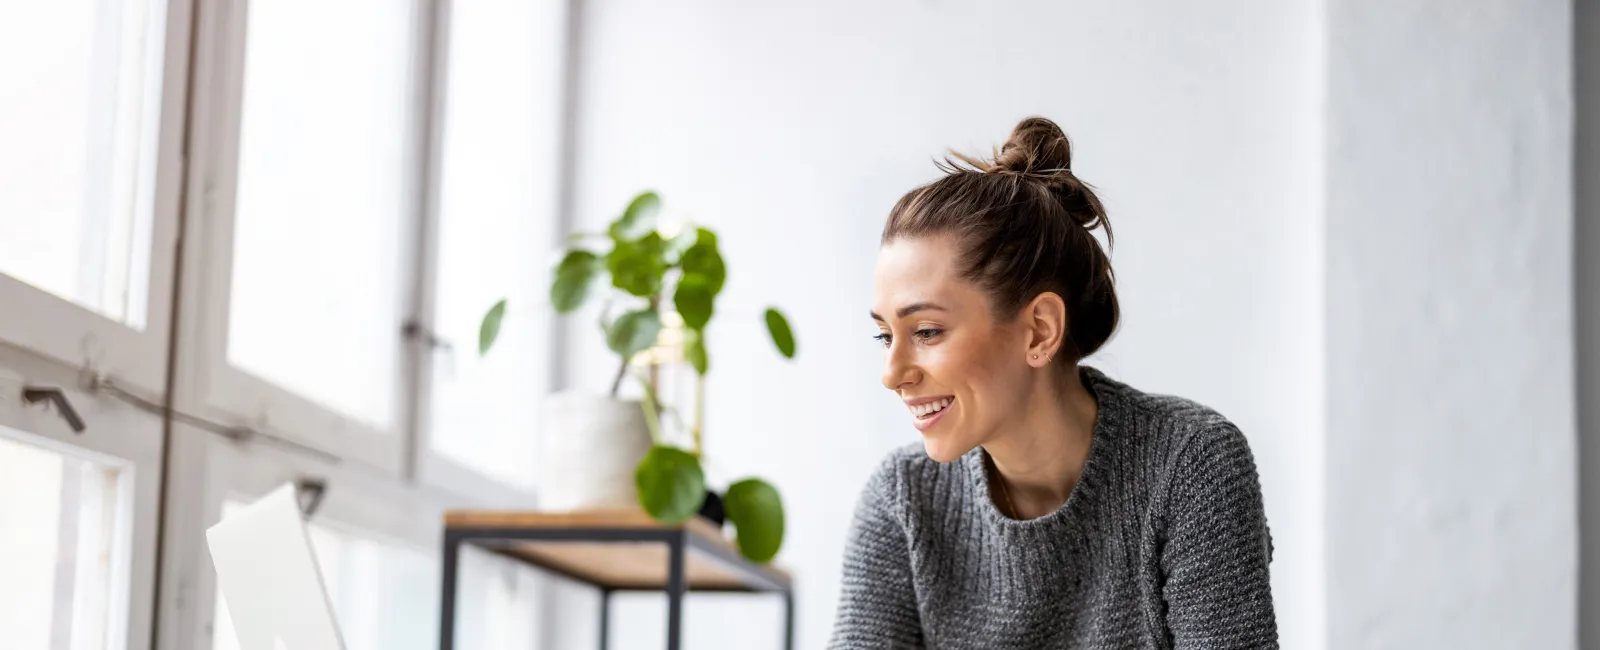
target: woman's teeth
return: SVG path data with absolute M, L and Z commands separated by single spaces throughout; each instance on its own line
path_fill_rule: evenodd
M 953 402 L 953 398 L 945 398 L 939 401 L 908 407 L 914 416 L 920 418 L 929 416 L 943 410 Z

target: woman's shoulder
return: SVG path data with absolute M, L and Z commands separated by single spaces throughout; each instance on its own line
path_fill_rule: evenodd
M 1238 426 L 1217 409 L 1190 398 L 1169 394 L 1143 391 L 1101 375 L 1101 383 L 1107 394 L 1115 399 L 1120 410 L 1121 428 L 1139 442 L 1139 446 L 1162 457 L 1168 466 L 1183 458 L 1221 453 L 1249 457 L 1248 440 Z
M 1207 431 L 1203 435 L 1221 435 L 1238 429 L 1229 419 L 1216 409 L 1193 399 L 1176 395 L 1140 390 L 1121 381 L 1109 378 L 1097 370 L 1091 369 L 1096 394 L 1102 401 L 1113 400 L 1117 409 L 1123 411 L 1124 426 L 1140 429 L 1140 433 L 1151 434 L 1163 433 L 1178 437 L 1184 437 Z

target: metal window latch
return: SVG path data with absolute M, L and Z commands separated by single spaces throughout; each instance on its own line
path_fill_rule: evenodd
M 444 358 L 446 375 L 453 377 L 455 373 L 455 353 L 453 344 L 449 341 L 440 337 L 432 330 L 416 320 L 407 320 L 402 327 L 402 336 L 406 339 L 423 343 L 429 349 L 436 353 L 443 353 Z
M 438 335 L 418 321 L 414 320 L 409 320 L 402 325 L 402 336 L 411 340 L 419 340 L 431 348 L 448 352 L 453 350 L 452 344 Z
M 76 434 L 82 434 L 86 429 L 86 424 L 68 400 L 65 393 L 62 389 L 53 387 L 23 386 L 22 397 L 24 403 L 30 405 L 44 402 L 54 406 L 55 411 L 62 417 Z
M 302 477 L 295 482 L 297 497 L 303 516 L 309 520 L 317 511 L 325 494 L 327 487 L 326 481 L 318 478 Z

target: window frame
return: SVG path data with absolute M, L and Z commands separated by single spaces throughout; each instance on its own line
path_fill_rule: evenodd
M 154 590 L 163 442 L 162 418 L 128 406 L 106 396 L 88 393 L 75 387 L 78 371 L 7 345 L 0 345 L 0 437 L 79 459 L 119 467 L 119 502 L 113 534 L 119 538 L 106 628 L 108 639 L 123 638 L 123 647 L 146 647 L 153 624 L 155 610 L 148 594 Z M 73 431 L 55 410 L 39 405 L 26 405 L 20 400 L 23 385 L 60 387 L 87 427 L 81 433 Z
M 182 183 L 185 172 L 184 142 L 186 125 L 192 0 L 163 0 L 165 12 L 160 53 L 161 61 L 155 72 L 161 84 L 155 102 L 155 149 L 148 161 L 153 167 L 149 268 L 143 292 L 145 318 L 143 328 L 133 328 L 81 305 L 0 272 L 0 304 L 6 313 L 27 314 L 25 318 L 0 319 L 0 341 L 74 367 L 89 367 L 114 375 L 121 381 L 146 390 L 161 390 L 165 384 L 173 307 Z
M 234 240 L 248 7 L 244 0 L 202 0 L 208 9 L 196 63 L 196 152 L 186 239 L 199 243 L 186 252 L 185 267 L 198 269 L 185 280 L 184 304 L 197 306 L 184 312 L 184 331 L 195 332 L 179 355 L 181 372 L 197 390 L 188 406 L 216 418 L 291 439 L 346 459 L 370 465 L 400 478 L 407 475 L 414 387 L 406 375 L 414 366 L 419 347 L 401 334 L 406 320 L 414 320 L 417 309 L 413 277 L 402 276 L 396 284 L 405 316 L 394 327 L 399 374 L 393 379 L 394 407 L 390 426 L 379 429 L 230 364 L 227 352 L 231 305 Z M 429 10 L 436 0 L 407 0 L 413 12 L 409 77 L 413 101 L 407 116 L 406 175 L 415 184 L 426 178 L 425 119 L 429 98 L 427 74 Z M 400 267 L 416 274 L 424 244 L 420 239 L 427 218 L 416 190 L 403 198 L 401 227 L 407 236 Z
M 0 425 L 78 457 L 123 465 L 126 533 L 121 619 L 108 621 L 125 635 L 124 647 L 176 650 L 210 642 L 215 580 L 203 536 L 229 493 L 278 484 L 272 480 L 301 475 L 322 476 L 330 483 L 321 513 L 345 527 L 363 530 L 437 554 L 444 507 L 507 508 L 532 506 L 537 496 L 432 451 L 433 364 L 439 360 L 432 335 L 438 266 L 439 205 L 452 0 L 406 0 L 412 4 L 411 113 L 407 117 L 405 228 L 411 241 L 402 252 L 404 275 L 397 280 L 406 320 L 395 324 L 399 355 L 393 430 L 380 432 L 228 364 L 227 343 L 248 0 L 163 0 L 164 20 L 156 105 L 149 261 L 142 329 L 133 328 L 12 277 L 0 273 L 0 307 L 23 318 L 0 319 Z M 235 442 L 83 387 L 87 370 L 104 374 L 154 404 L 166 403 L 179 413 L 282 436 L 345 459 L 337 464 L 247 441 Z M 551 101 L 558 105 L 563 127 L 570 127 L 575 2 L 549 0 L 566 35 L 555 64 L 567 78 Z M 44 407 L 19 404 L 21 382 L 62 387 L 89 427 L 80 435 Z M 556 158 L 570 157 L 570 134 L 556 133 Z M 570 177 L 558 163 L 557 191 L 566 192 Z M 559 212 L 548 226 L 559 238 L 564 227 Z M 408 322 L 420 335 L 399 335 Z

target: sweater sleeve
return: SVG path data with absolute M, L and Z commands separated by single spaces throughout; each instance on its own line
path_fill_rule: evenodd
M 911 572 L 906 528 L 897 514 L 897 464 L 891 456 L 871 478 L 859 499 L 844 554 L 842 592 L 828 650 L 911 650 L 923 647 L 920 620 Z
M 1269 579 L 1269 565 L 1272 549 L 1256 467 L 1244 435 L 1230 423 L 1195 432 L 1179 455 L 1170 484 L 1168 531 L 1162 556 L 1166 618 L 1174 650 L 1275 649 L 1279 647 Z

